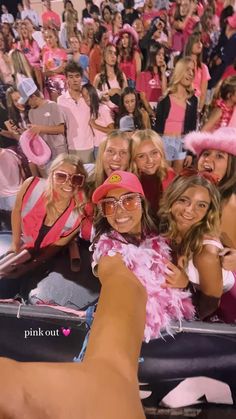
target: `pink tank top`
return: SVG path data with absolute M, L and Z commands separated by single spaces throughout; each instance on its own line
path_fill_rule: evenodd
M 166 121 L 164 133 L 166 135 L 175 134 L 177 135 L 182 134 L 183 130 L 186 106 L 182 106 L 176 103 L 170 95 L 170 103 L 171 101 L 170 109 L 168 117 Z

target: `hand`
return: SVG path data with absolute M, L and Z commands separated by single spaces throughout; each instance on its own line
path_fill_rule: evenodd
M 186 288 L 189 282 L 188 276 L 187 275 L 183 268 L 184 264 L 184 258 L 180 258 L 179 257 L 178 266 L 174 265 L 171 261 L 167 261 L 167 267 L 168 273 L 166 277 L 166 282 L 161 286 L 164 288 L 169 288 L 167 287 L 176 288 Z
M 103 101 L 109 101 L 110 99 L 109 92 L 107 91 L 105 92 L 103 92 L 101 99 Z
M 11 246 L 8 251 L 8 253 L 15 252 L 13 253 L 18 253 L 20 251 L 21 247 L 20 242 L 12 242 Z
M 226 270 L 232 271 L 236 271 L 236 250 L 231 248 L 224 248 L 219 254 L 221 258 L 221 263 L 222 267 Z
M 41 133 L 42 129 L 43 128 L 39 125 L 30 124 L 29 123 L 28 128 L 32 133 L 40 135 L 39 134 Z
M 95 119 L 91 118 L 89 122 L 89 124 L 92 128 L 96 128 L 96 124 Z
M 190 167 L 192 165 L 193 157 L 191 155 L 187 155 L 184 160 L 183 165 L 183 167 Z
M 166 67 L 166 63 L 163 63 L 163 64 L 160 68 L 162 74 L 165 74 L 167 66 Z

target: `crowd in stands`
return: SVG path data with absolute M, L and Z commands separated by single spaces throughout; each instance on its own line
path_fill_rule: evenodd
M 148 290 L 147 318 L 145 338 L 156 337 L 163 327 L 168 328 L 168 319 L 193 318 L 194 314 L 202 319 L 217 319 L 234 323 L 236 317 L 236 157 L 236 0 L 105 0 L 97 2 L 85 0 L 81 18 L 71 0 L 64 0 L 64 10 L 61 17 L 54 9 L 53 1 L 43 0 L 44 11 L 40 17 L 28 0 L 23 0 L 23 4 L 19 3 L 16 17 L 9 13 L 6 5 L 1 5 L 0 44 L 0 214 L 12 212 L 12 252 L 17 253 L 23 248 L 39 251 L 54 244 L 66 244 L 78 234 L 86 240 L 93 242 L 94 264 L 117 243 L 117 248 L 132 269 Z M 153 312 L 157 313 L 155 303 L 159 298 L 163 302 L 156 320 Z M 142 266 L 138 262 L 137 255 L 140 248 L 142 253 Z M 172 312 L 167 303 L 172 298 L 175 302 Z M 148 280 L 148 266 L 154 276 Z

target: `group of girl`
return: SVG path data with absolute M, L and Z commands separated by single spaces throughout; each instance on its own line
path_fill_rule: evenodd
M 100 146 L 95 171 L 86 182 L 86 171 L 75 156 L 59 155 L 51 167 L 48 182 L 42 179 L 30 178 L 23 185 L 18 195 L 12 218 L 13 238 L 12 251 L 18 251 L 24 247 L 38 251 L 56 243 L 66 244 L 81 230 L 81 235 L 88 240 L 93 240 L 93 261 L 94 273 L 102 255 L 113 255 L 120 252 L 125 263 L 146 288 L 148 296 L 146 315 L 145 340 L 161 336 L 164 331 L 171 333 L 171 320 L 177 320 L 199 318 L 234 322 L 236 314 L 235 309 L 236 286 L 234 273 L 236 266 L 236 226 L 234 221 L 235 203 L 235 163 L 236 159 L 235 136 L 235 129 L 223 128 L 211 133 L 191 133 L 185 137 L 185 147 L 197 156 L 196 168 L 186 168 L 177 176 L 167 164 L 161 140 L 157 134 L 150 130 L 137 131 L 130 140 L 126 134 L 119 131 L 113 131 Z M 22 227 L 24 244 L 20 242 Z M 91 200 L 97 207 L 92 209 Z

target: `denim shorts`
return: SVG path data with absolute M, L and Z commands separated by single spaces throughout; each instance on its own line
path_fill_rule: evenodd
M 186 153 L 183 148 L 184 140 L 183 142 L 183 137 L 179 136 L 173 136 L 164 135 L 162 138 L 165 154 L 165 156 L 168 161 L 183 160 L 185 159 L 186 155 Z

